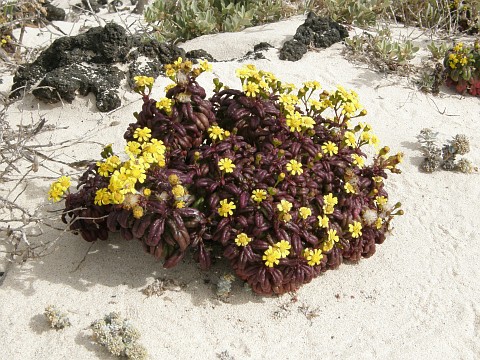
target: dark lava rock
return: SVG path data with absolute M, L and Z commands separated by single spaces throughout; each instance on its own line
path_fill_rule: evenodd
M 296 61 L 300 60 L 303 56 L 308 50 L 308 46 L 304 44 L 294 40 L 289 40 L 284 43 L 284 44 L 281 50 L 280 51 L 279 57 L 281 60 Z
M 91 66 L 79 64 L 74 64 L 58 68 L 48 73 L 33 91 L 34 96 L 48 103 L 54 103 L 63 100 L 69 103 L 73 101 L 77 93 L 84 96 L 91 92 L 96 96 L 96 104 L 98 109 L 104 112 L 112 110 L 120 106 L 121 102 L 116 90 L 119 86 L 124 74 L 117 68 L 113 66 Z
M 134 82 L 133 78 L 138 75 L 157 77 L 163 72 L 163 65 L 175 61 L 179 57 L 186 57 L 185 51 L 177 46 L 159 42 L 155 40 L 142 41 L 139 37 L 127 37 L 124 27 L 111 22 L 104 27 L 91 28 L 85 33 L 75 36 L 59 38 L 53 42 L 51 46 L 42 52 L 34 62 L 20 67 L 15 74 L 11 98 L 22 96 L 34 86 L 33 95 L 42 100 L 50 103 L 64 100 L 71 103 L 77 94 L 86 95 L 90 92 L 95 93 L 97 106 L 100 111 L 110 111 L 121 105 L 117 90 L 123 78 L 127 77 L 127 81 L 132 88 Z M 128 64 L 128 74 L 122 73 L 114 64 Z M 192 54 L 204 58 L 210 55 L 204 52 Z
M 194 49 L 196 50 L 192 50 L 186 53 L 186 58 L 195 62 L 196 62 L 196 59 L 201 59 L 206 60 L 210 62 L 214 62 L 216 61 L 213 57 L 213 56 L 203 49 Z
M 340 24 L 330 19 L 322 17 L 319 17 L 312 12 L 310 12 L 302 25 L 298 27 L 293 39 L 286 42 L 280 51 L 280 59 L 284 60 L 295 61 L 299 60 L 304 55 L 308 49 L 308 46 L 313 46 L 317 48 L 325 48 L 330 46 L 337 42 L 341 41 L 348 36 L 348 32 L 346 28 Z
M 52 4 L 46 1 L 43 5 L 46 11 L 46 19 L 49 21 L 64 21 L 66 16 L 65 10 L 61 8 L 57 7 Z
M 266 42 L 261 42 L 255 45 L 254 46 L 254 52 L 258 52 L 268 50 L 269 48 L 273 48 L 274 47 L 270 44 Z

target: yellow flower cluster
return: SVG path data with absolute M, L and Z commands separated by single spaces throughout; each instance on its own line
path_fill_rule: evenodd
M 353 224 L 349 224 L 349 231 L 351 234 L 352 238 L 357 238 L 362 235 L 362 225 L 360 222 L 356 221 L 354 221 Z
M 184 60 L 180 57 L 172 64 L 166 64 L 164 67 L 165 73 L 167 77 L 176 82 L 178 81 L 178 76 L 184 76 L 190 73 L 194 77 L 198 77 L 201 73 L 205 72 L 212 71 L 212 65 L 206 60 L 200 60 L 197 67 L 189 60 Z M 184 75 L 179 75 L 180 72 Z
M 324 201 L 323 210 L 326 215 L 331 214 L 334 212 L 334 207 L 337 203 L 338 205 L 338 198 L 332 195 L 334 194 L 330 193 L 326 195 L 324 195 Z
M 129 205 L 125 202 L 127 194 L 137 194 L 136 187 L 137 183 L 142 184 L 146 179 L 146 171 L 153 165 L 161 167 L 165 166 L 165 155 L 166 148 L 161 140 L 151 139 L 151 132 L 149 128 L 136 128 L 133 136 L 139 141 L 129 141 L 125 147 L 125 151 L 130 159 L 122 163 L 118 156 L 114 155 L 109 156 L 104 162 L 97 162 L 97 171 L 101 176 L 110 178 L 108 187 L 97 190 L 94 202 L 97 205 L 120 204 Z
M 272 245 L 274 246 L 269 246 L 267 250 L 265 250 L 264 254 L 261 259 L 264 260 L 267 267 L 272 267 L 279 264 L 279 260 L 287 257 L 290 253 L 291 245 L 287 240 L 282 240 Z
M 174 100 L 164 97 L 162 98 L 160 98 L 156 103 L 156 108 L 160 110 L 164 110 L 167 115 L 168 115 L 171 113 L 173 104 L 174 104 Z
M 7 35 L 1 38 L 0 46 L 3 47 L 9 43 L 10 41 L 11 43 L 11 36 L 9 35 Z
M 459 42 L 453 47 L 453 52 L 448 55 L 448 65 L 451 69 L 455 69 L 464 67 L 468 65 L 474 59 L 469 56 L 471 51 L 470 47 L 466 46 L 461 42 Z
M 70 180 L 72 178 L 65 176 L 61 176 L 61 177 L 51 184 L 48 194 L 49 198 L 48 199 L 54 201 L 52 202 L 56 202 L 60 201 L 65 192 L 69 189 L 71 183 Z
M 339 236 L 337 235 L 337 231 L 333 229 L 329 229 L 327 233 L 327 238 L 324 242 L 322 248 L 323 252 L 327 252 L 331 250 L 334 247 L 335 243 L 339 241 Z

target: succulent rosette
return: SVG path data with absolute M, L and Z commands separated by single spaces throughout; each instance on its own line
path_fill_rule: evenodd
M 70 228 L 81 233 L 86 240 L 106 239 L 108 232 L 120 232 L 127 240 L 135 238 L 142 242 L 146 250 L 164 261 L 164 267 L 175 266 L 190 249 L 204 270 L 210 266 L 212 255 L 222 255 L 229 260 L 236 274 L 260 294 L 280 294 L 297 289 L 324 271 L 337 268 L 343 260 L 356 261 L 374 254 L 377 245 L 384 241 L 393 217 L 402 214 L 399 203 L 391 205 L 383 184 L 388 172 L 399 173 L 397 166 L 402 161 L 402 154 L 389 155 L 389 147 L 382 147 L 369 125 L 358 121 L 367 111 L 359 104 L 357 94 L 340 86 L 333 92 L 322 91 L 317 81 L 306 82 L 299 88 L 283 83 L 272 74 L 248 65 L 236 70 L 243 90 L 229 89 L 215 78 L 215 93 L 210 100 L 195 79 L 211 67 L 206 61 L 196 65 L 180 59 L 164 69 L 175 83 L 166 89 L 166 96 L 156 101 L 149 96 L 154 79 L 137 77 L 137 91 L 143 95 L 143 107 L 125 133 L 127 160 L 122 161 L 108 146 L 102 153 L 104 160 L 91 165 L 81 179 L 78 193 L 66 195 L 66 218 L 70 216 Z M 368 162 L 366 153 L 377 154 Z

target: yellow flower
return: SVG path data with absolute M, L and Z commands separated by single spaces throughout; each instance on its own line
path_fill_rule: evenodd
M 389 199 L 383 196 L 377 196 L 375 199 L 375 203 L 379 206 L 381 207 L 382 206 L 386 204 L 388 200 Z
M 179 179 L 178 175 L 174 174 L 170 174 L 168 177 L 168 179 L 169 183 L 173 186 L 178 185 L 180 183 L 180 179 Z
M 355 194 L 355 189 L 353 185 L 351 183 L 347 182 L 348 183 L 345 183 L 344 187 L 347 193 Z
M 302 164 L 297 161 L 293 159 L 289 161 L 286 166 L 287 170 L 288 171 L 293 175 L 299 175 L 303 173 Z
M 218 213 L 219 215 L 224 217 L 228 217 L 228 215 L 233 215 L 233 210 L 236 209 L 236 205 L 232 202 L 229 202 L 228 199 L 224 199 L 220 201 L 220 206 L 218 209 Z
M 306 207 L 300 207 L 299 212 L 300 216 L 302 219 L 306 219 L 313 214 L 310 208 Z
M 181 185 L 176 185 L 172 187 L 172 192 L 175 197 L 181 197 L 185 195 L 186 193 L 185 188 Z
M 259 203 L 266 199 L 267 198 L 267 194 L 266 190 L 260 189 L 256 189 L 252 191 L 252 195 L 251 198 L 255 201 Z
M 154 78 L 153 77 L 141 76 L 134 76 L 135 86 L 139 88 L 149 87 L 153 86 L 154 80 Z
M 52 202 L 56 202 L 60 201 L 64 193 L 64 191 L 59 183 L 55 182 L 51 185 L 49 192 L 48 193 L 49 197 L 48 199 L 54 201 Z
M 306 263 L 310 266 L 315 266 L 320 264 L 323 257 L 322 251 L 319 249 L 305 249 L 304 254 L 304 256 L 308 262 Z
M 185 207 L 185 202 L 181 200 L 180 201 L 176 201 L 175 206 L 180 209 Z
M 319 226 L 323 228 L 328 228 L 329 223 L 329 219 L 325 214 L 323 217 L 319 215 L 320 216 L 317 216 Z
M 323 210 L 326 215 L 331 214 L 333 214 L 334 210 L 334 205 L 329 205 L 327 204 L 323 206 Z
M 125 147 L 125 151 L 131 158 L 136 156 L 137 155 L 141 154 L 141 144 L 135 141 L 129 141 Z
M 324 195 L 324 203 L 327 205 L 333 205 L 331 206 L 338 204 L 338 198 L 332 195 L 334 194 L 330 193 L 326 195 Z
M 123 203 L 125 199 L 125 195 L 119 192 L 112 192 L 111 195 L 111 203 L 114 204 L 121 204 Z
M 379 217 L 378 217 L 375 223 L 376 228 L 379 229 L 381 228 L 383 223 L 383 219 Z
M 289 212 L 290 211 L 292 207 L 292 203 L 286 200 L 281 200 L 279 204 L 277 204 L 277 208 L 280 212 L 285 213 Z
M 249 244 L 252 240 L 252 238 L 248 237 L 249 236 L 245 233 L 241 233 L 237 235 L 235 239 L 235 242 L 237 246 L 245 246 Z
M 259 92 L 259 87 L 256 83 L 249 81 L 247 83 L 243 85 L 243 90 L 248 97 L 255 97 Z
M 354 148 L 356 147 L 356 138 L 354 133 L 350 131 L 346 131 L 344 135 L 344 140 L 346 145 L 351 147 Z
M 213 68 L 211 64 L 206 60 L 199 60 L 199 65 L 202 70 L 208 72 L 212 71 Z
M 147 127 L 142 128 L 144 129 L 138 128 L 134 131 L 133 137 L 136 139 L 138 139 L 139 142 L 144 142 L 148 141 L 151 137 L 151 129 Z
M 364 166 L 365 162 L 364 158 L 361 156 L 356 154 L 352 154 L 351 156 L 353 161 L 353 164 L 359 166 L 357 167 L 362 168 Z
M 66 176 L 61 176 L 57 181 L 57 182 L 60 186 L 63 191 L 66 191 L 70 186 L 71 182 L 71 178 Z
M 94 202 L 97 205 L 107 205 L 111 203 L 111 194 L 106 188 L 102 188 L 98 190 L 97 190 Z
M 349 231 L 352 235 L 352 238 L 357 238 L 362 235 L 362 225 L 360 222 L 356 221 L 354 221 L 353 224 L 349 224 Z
M 385 179 L 381 176 L 375 176 L 371 178 L 373 179 L 373 181 L 377 183 L 379 183 L 383 182 L 383 179 Z
M 132 208 L 133 215 L 136 219 L 140 219 L 144 215 L 144 211 L 142 207 L 138 205 L 137 205 Z
M 280 257 L 282 258 L 286 258 L 290 253 L 291 245 L 288 241 L 284 240 L 281 240 L 274 245 L 274 248 L 280 253 Z
M 338 242 L 339 240 L 339 236 L 338 238 L 337 231 L 334 229 L 329 229 L 327 235 L 328 233 L 328 241 Z
M 224 139 L 224 130 L 218 126 L 214 125 L 213 125 L 208 128 L 209 137 L 213 140 L 217 140 L 215 139 L 222 140 Z
M 126 174 L 129 175 L 130 178 L 135 179 L 135 183 L 137 180 L 139 183 L 143 183 L 144 182 L 146 178 L 145 169 L 142 167 L 138 165 L 132 165 L 127 171 L 126 169 Z
M 146 187 L 143 191 L 144 196 L 148 197 L 150 196 L 152 192 L 151 193 L 151 189 L 147 188 Z
M 262 260 L 264 260 L 267 267 L 272 267 L 279 264 L 279 260 L 281 257 L 281 255 L 278 249 L 274 248 L 270 245 L 269 247 L 264 253 Z
M 158 100 L 155 105 L 157 109 L 161 110 L 163 109 L 168 115 L 171 112 L 174 101 L 171 99 L 165 97 Z
M 314 119 L 308 116 L 305 116 L 301 117 L 301 126 L 306 129 L 313 129 L 316 123 Z
M 292 113 L 287 114 L 286 119 L 286 124 L 290 129 L 291 132 L 296 132 L 294 131 L 300 132 L 301 130 L 302 120 L 302 116 L 299 112 L 295 111 Z
M 279 219 L 285 222 L 287 222 L 291 221 L 292 217 L 293 216 L 289 213 L 281 213 L 279 217 Z
M 336 144 L 330 141 L 328 141 L 328 142 L 323 145 L 322 144 L 322 149 L 323 153 L 328 154 L 331 156 L 338 153 L 338 148 Z
M 308 88 L 309 89 L 317 90 L 321 88 L 320 83 L 319 83 L 316 81 L 308 81 L 303 83 L 304 87 Z
M 322 251 L 325 252 L 329 252 L 334 246 L 335 242 L 332 240 L 328 240 L 324 242 L 322 246 Z
M 234 168 L 236 167 L 235 164 L 233 164 L 232 160 L 228 158 L 224 158 L 219 160 L 218 165 L 220 170 L 225 172 L 226 173 L 232 173 Z

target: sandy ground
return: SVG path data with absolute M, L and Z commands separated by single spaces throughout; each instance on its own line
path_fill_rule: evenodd
M 294 18 L 287 21 L 248 29 L 240 33 L 205 36 L 182 44 L 185 49 L 203 48 L 220 61 L 214 64 L 214 74 L 205 74 L 198 79 L 208 90 L 213 76 L 219 76 L 227 85 L 239 87 L 234 70 L 244 63 L 253 63 L 259 68 L 271 71 L 284 80 L 298 84 L 308 80 L 318 80 L 325 89 L 332 89 L 338 84 L 355 89 L 368 112 L 367 120 L 385 145 L 406 154 L 401 174 L 388 178 L 390 200 L 402 202 L 406 214 L 393 222 L 394 230 L 372 258 L 328 272 L 301 288 L 296 294 L 277 297 L 259 297 L 245 290 L 240 281 L 235 281 L 227 303 L 215 297 L 216 282 L 230 268 L 219 260 L 208 273 L 200 271 L 195 263 L 187 261 L 171 270 L 165 270 L 135 242 L 127 242 L 114 235 L 106 242 L 87 243 L 77 236 L 67 233 L 57 243 L 56 250 L 47 256 L 9 267 L 0 289 L 0 359 L 111 359 L 107 351 L 92 342 L 89 324 L 113 310 L 129 317 L 142 334 L 141 342 L 148 350 L 151 359 L 274 359 L 480 359 L 480 238 L 478 208 L 480 196 L 479 175 L 441 171 L 431 174 L 419 172 L 421 156 L 416 136 L 422 128 L 432 127 L 444 140 L 462 132 L 470 137 L 471 151 L 466 157 L 480 165 L 479 132 L 480 104 L 478 98 L 460 96 L 443 87 L 439 96 L 420 93 L 407 79 L 375 73 L 365 66 L 351 64 L 341 55 L 342 45 L 338 44 L 326 50 L 309 52 L 298 63 L 279 61 L 277 51 L 281 43 L 291 37 L 303 18 Z M 120 150 L 124 130 L 141 104 L 139 97 L 125 87 L 122 94 L 125 105 L 112 113 L 102 114 L 95 110 L 93 97 L 79 97 L 71 104 L 43 105 L 30 96 L 10 106 L 7 116 L 12 126 L 36 122 L 41 116 L 57 129 L 42 134 L 35 140 L 39 143 L 58 143 L 75 139 L 81 142 L 49 152 L 50 156 L 67 162 L 98 158 L 101 146 L 109 141 Z M 50 180 L 37 177 L 25 180 L 26 190 L 17 201 L 33 210 L 39 206 L 42 212 L 61 208 L 45 204 Z M 60 331 L 50 330 L 42 311 L 50 303 L 68 312 L 73 326 Z M 175 279 L 177 284 L 160 296 L 147 297 L 140 291 L 156 278 Z M 242 56 L 260 41 L 268 41 L 277 48 L 265 52 L 266 60 L 231 60 Z M 43 160 L 39 176 L 58 177 L 50 169 L 78 176 L 71 168 Z M 160 78 L 155 83 L 154 96 L 160 97 L 168 80 Z M 61 232 L 47 228 L 40 240 L 53 240 Z M 46 41 L 29 28 L 26 41 Z M 6 74 L 0 90 L 8 90 L 12 77 Z M 69 23 L 55 23 L 66 29 Z

